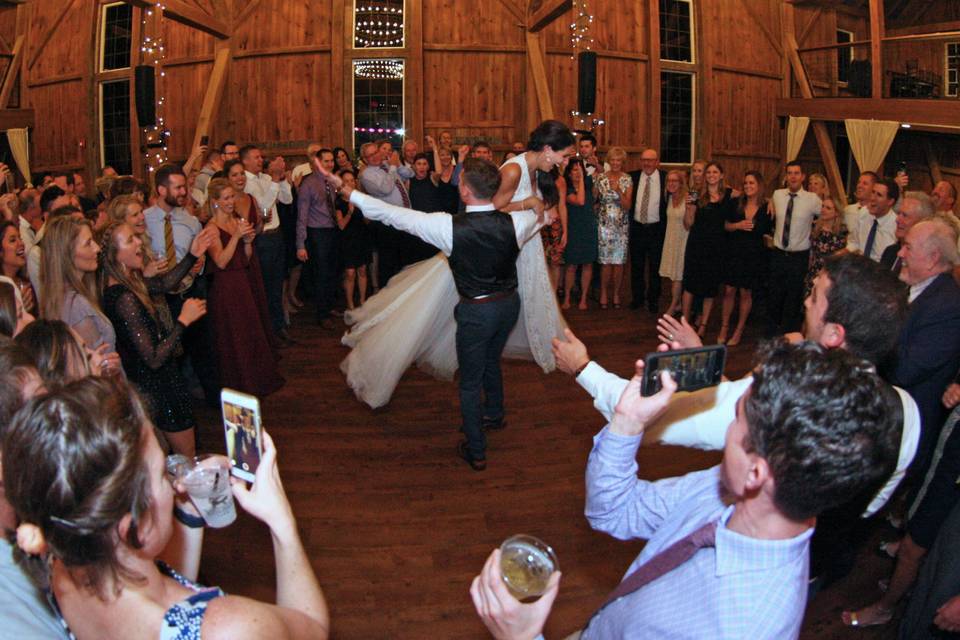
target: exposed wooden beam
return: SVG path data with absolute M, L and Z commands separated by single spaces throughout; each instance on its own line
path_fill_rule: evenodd
M 236 27 L 244 23 L 252 14 L 259 4 L 260 0 L 249 0 L 248 4 L 244 8 L 234 19 L 233 24 Z
M 537 10 L 527 19 L 527 30 L 532 33 L 539 32 L 550 24 L 557 18 L 572 8 L 572 0 L 545 0 L 538 10 Z
M 647 33 L 648 49 L 651 54 L 646 71 L 646 85 L 648 122 L 647 127 L 646 139 L 650 145 L 657 149 L 660 149 L 661 111 L 661 99 L 660 38 L 660 11 L 659 0 L 647 0 Z
M 871 44 L 872 98 L 883 98 L 884 75 L 883 70 L 883 47 L 884 27 L 884 11 L 883 0 L 869 0 Z
M 737 0 L 743 13 L 751 17 L 753 21 L 759 28 L 766 39 L 779 55 L 783 55 L 783 51 L 780 43 L 778 39 L 774 37 L 773 33 L 768 26 L 751 6 L 747 6 L 745 0 Z
M 212 69 L 198 119 L 193 142 L 191 149 L 196 148 L 200 143 L 200 139 L 204 136 L 209 136 L 211 124 L 216 119 L 231 58 L 229 42 L 218 43 L 218 44 Z
M 158 4 L 162 4 L 164 17 L 171 19 L 209 34 L 221 40 L 229 38 L 231 34 L 231 27 L 219 18 L 212 16 L 195 6 L 190 4 L 184 0 L 156 0 L 152 2 L 147 0 L 125 0 L 130 4 L 143 8 L 154 9 Z
M 12 128 L 30 128 L 34 127 L 35 121 L 35 114 L 33 109 L 0 109 L 0 131 L 5 131 Z
M 293 45 L 295 46 L 276 47 L 272 47 L 261 49 L 243 49 L 235 51 L 232 55 L 236 59 L 256 57 L 263 57 L 289 55 L 301 55 L 319 53 L 326 53 L 332 50 L 331 45 Z
M 66 0 L 61 7 L 59 12 L 56 16 L 51 24 L 40 39 L 32 57 L 27 66 L 28 69 L 32 69 L 42 54 L 46 46 L 57 30 L 61 23 L 76 1 L 77 0 Z
M 498 0 L 501 5 L 508 10 L 509 13 L 522 25 L 524 22 L 524 16 L 520 8 L 513 4 L 512 0 Z
M 960 21 L 950 21 L 948 22 L 929 23 L 910 27 L 891 28 L 886 31 L 888 36 L 923 35 L 943 33 L 942 32 L 960 31 Z
M 930 137 L 925 137 L 924 142 L 924 148 L 928 166 L 932 181 L 934 185 L 943 180 L 943 176 L 940 164 L 929 138 Z
M 831 138 L 824 122 L 811 118 L 811 124 L 824 165 L 828 179 L 842 202 L 846 202 L 847 196 Z M 799 55 L 795 35 L 792 31 L 785 31 L 784 36 L 786 52 L 802 95 L 805 99 L 803 103 L 819 103 L 820 99 L 814 100 L 813 88 Z M 787 115 L 807 115 L 800 113 L 790 113 Z
M 771 80 L 780 81 L 782 77 L 780 74 L 728 65 L 716 64 L 712 68 L 717 71 L 721 71 L 734 74 L 767 79 Z
M 818 7 L 802 31 L 797 37 L 798 44 L 805 42 L 808 36 L 821 17 L 824 11 L 823 7 Z
M 0 108 L 5 108 L 9 102 L 19 76 L 24 49 L 25 35 L 18 35 L 13 48 L 13 58 L 7 68 L 6 73 L 0 86 Z
M 776 101 L 776 112 L 778 116 L 807 116 L 813 120 L 832 121 L 841 121 L 847 119 L 868 119 L 887 120 L 910 123 L 914 130 L 931 130 L 932 126 L 939 130 L 956 129 L 960 126 L 960 102 L 953 100 L 903 99 L 837 98 L 819 98 L 810 100 L 804 99 L 781 99 Z
M 529 32 L 526 35 L 528 59 L 537 100 L 541 120 L 554 119 L 554 111 L 546 73 L 544 54 L 542 47 L 543 43 L 539 33 Z
M 410 132 L 405 136 L 416 140 L 424 140 L 424 88 L 425 82 L 423 36 L 424 29 L 423 0 L 407 0 L 404 20 L 407 32 L 407 54 L 405 58 L 405 93 L 409 110 L 405 115 L 404 127 Z

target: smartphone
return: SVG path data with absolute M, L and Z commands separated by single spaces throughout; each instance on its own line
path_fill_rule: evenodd
M 655 395 L 661 388 L 660 373 L 667 370 L 678 385 L 678 391 L 690 391 L 720 384 L 724 369 L 726 353 L 726 345 L 712 345 L 704 347 L 672 351 L 651 353 L 646 356 L 641 391 L 641 395 L 646 396 Z
M 200 145 L 205 146 L 209 145 L 209 136 L 207 135 L 203 135 L 200 139 Z
M 13 193 L 16 187 L 15 178 L 11 170 L 10 172 L 7 173 L 5 180 L 6 184 L 6 189 L 8 193 Z
M 907 172 L 907 162 L 905 161 L 901 161 L 898 165 L 897 171 L 897 175 L 905 175 Z
M 253 483 L 262 452 L 262 430 L 259 400 L 254 396 L 230 389 L 224 388 L 221 392 L 221 403 L 226 442 L 227 456 L 231 462 L 231 471 L 232 475 Z

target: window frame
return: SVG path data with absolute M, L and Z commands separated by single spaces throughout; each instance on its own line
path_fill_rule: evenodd
M 134 129 L 129 124 L 130 118 L 134 116 L 129 106 L 133 92 L 133 81 L 125 77 L 122 77 L 113 79 L 97 82 L 98 132 L 99 154 L 100 167 L 107 166 L 105 138 L 104 115 L 104 89 L 105 85 L 123 82 L 127 82 L 128 92 L 127 100 L 128 106 L 128 143 L 132 146 L 134 138 L 133 133 Z M 132 147 L 128 151 L 130 155 L 129 162 L 131 171 L 135 171 L 135 156 Z
M 110 2 L 99 6 L 100 14 L 97 47 L 98 51 L 97 56 L 97 73 L 110 73 L 129 70 L 133 67 L 134 57 L 134 40 L 133 36 L 136 19 L 134 7 L 126 2 Z M 131 17 L 131 35 L 129 64 L 125 67 L 119 67 L 110 69 L 106 69 L 104 65 L 106 49 L 106 37 L 107 15 L 108 10 L 120 6 L 126 6 L 130 7 Z
M 689 158 L 685 160 L 665 159 L 666 155 L 662 135 L 664 130 L 663 123 L 663 96 L 662 89 L 659 107 L 661 111 L 661 124 L 659 145 L 659 152 L 663 163 L 670 165 L 691 165 L 697 157 L 696 147 L 698 139 L 697 134 L 698 101 L 698 71 L 694 68 L 687 69 L 673 68 L 661 68 L 661 83 L 665 74 L 685 75 L 690 77 L 691 91 L 690 143 Z
M 679 60 L 671 58 L 664 58 L 662 40 L 660 49 L 657 53 L 661 61 L 679 64 L 698 64 L 697 53 L 697 44 L 696 21 L 694 12 L 695 10 L 693 0 L 672 0 L 670 1 L 684 3 L 689 6 L 689 16 L 690 54 L 690 60 Z M 658 31 L 662 26 L 662 11 L 659 12 L 660 18 L 660 22 L 658 25 Z
M 849 74 L 849 65 L 854 61 L 854 52 L 853 47 L 837 48 L 838 55 L 837 60 L 837 82 L 839 86 L 847 87 L 849 82 L 849 75 L 845 79 L 840 79 L 840 56 L 846 50 L 848 58 L 847 61 L 848 65 L 847 70 Z M 835 29 L 836 33 L 835 37 L 838 44 L 840 43 L 839 34 L 844 33 L 848 39 L 842 42 L 851 43 L 855 40 L 855 33 L 849 30 L 837 27 Z
M 403 66 L 403 74 L 400 80 L 401 84 L 400 102 L 401 128 L 405 133 L 400 135 L 401 144 L 408 129 L 407 124 L 407 111 L 406 107 L 407 93 L 407 59 L 401 56 L 387 58 L 379 57 L 355 57 L 350 60 L 350 110 L 351 115 L 350 122 L 350 137 L 354 147 L 355 155 L 359 156 L 359 150 L 363 143 L 359 143 L 356 118 L 356 69 L 357 63 L 372 61 L 391 61 L 400 62 Z M 385 137 L 392 137 L 397 134 L 385 134 Z
M 953 98 L 960 97 L 960 41 L 944 42 L 944 96 Z M 956 66 L 952 70 L 950 64 L 952 56 L 956 61 Z M 956 52 L 951 55 L 950 50 L 951 46 L 956 48 Z M 951 70 L 954 74 L 955 80 L 951 82 L 950 77 Z M 954 85 L 953 92 L 950 91 L 951 84 Z

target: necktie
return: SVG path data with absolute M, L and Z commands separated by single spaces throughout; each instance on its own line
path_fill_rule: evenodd
M 332 190 L 329 181 L 324 180 L 326 200 L 328 206 L 328 210 L 332 218 L 333 217 L 334 205 L 334 199 Z
M 648 210 L 650 198 L 650 176 L 645 174 L 644 175 L 644 186 L 641 199 L 639 217 L 638 221 L 642 224 L 646 224 L 648 221 Z
M 401 205 L 405 208 L 410 208 L 411 204 L 409 196 L 407 191 L 402 181 L 394 173 L 394 180 L 396 188 L 399 192 L 401 196 L 403 205 Z M 388 169 L 383 169 L 386 171 Z
M 874 218 L 874 220 L 869 233 L 867 239 L 864 249 L 864 256 L 872 259 L 871 255 L 872 251 L 875 241 L 878 228 L 878 220 Z
M 894 274 L 898 276 L 900 272 L 901 268 L 901 260 L 898 255 L 893 264 L 891 269 Z
M 170 214 L 167 214 L 164 219 L 164 230 L 165 252 L 165 256 L 168 262 L 168 267 L 172 267 L 176 262 L 176 258 L 173 231 Z
M 689 560 L 701 548 L 715 546 L 717 522 L 713 521 L 703 526 L 660 552 L 639 567 L 622 581 L 611 593 L 600 608 L 591 617 L 590 622 L 605 608 L 613 602 L 640 589 L 646 585 L 678 567 Z
M 794 207 L 795 199 L 797 195 L 796 193 L 788 193 L 790 200 L 789 200 L 786 211 L 781 237 L 781 247 L 783 250 L 787 250 L 789 246 L 789 239 L 790 229 Z

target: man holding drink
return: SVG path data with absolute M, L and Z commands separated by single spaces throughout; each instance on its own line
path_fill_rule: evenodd
M 748 392 L 738 400 L 736 416 L 727 431 L 723 462 L 715 468 L 654 482 L 638 479 L 636 455 L 646 426 L 662 414 L 677 386 L 666 371 L 662 375 L 663 388 L 655 396 L 641 397 L 642 361 L 637 362 L 637 374 L 624 389 L 610 423 L 595 437 L 587 468 L 586 516 L 593 527 L 621 539 L 645 538 L 649 541 L 620 584 L 574 638 L 638 637 L 797 638 L 806 605 L 810 540 L 817 514 L 871 488 L 893 472 L 900 440 L 901 404 L 895 391 L 881 381 L 868 364 L 845 352 L 807 343 L 792 345 L 778 343 L 769 348 Z M 525 605 L 510 596 L 501 578 L 499 552 L 495 550 L 470 590 L 479 615 L 496 638 L 534 638 L 541 631 L 560 582 L 555 574 L 541 600 Z M 824 399 L 822 388 L 840 389 L 844 392 Z

